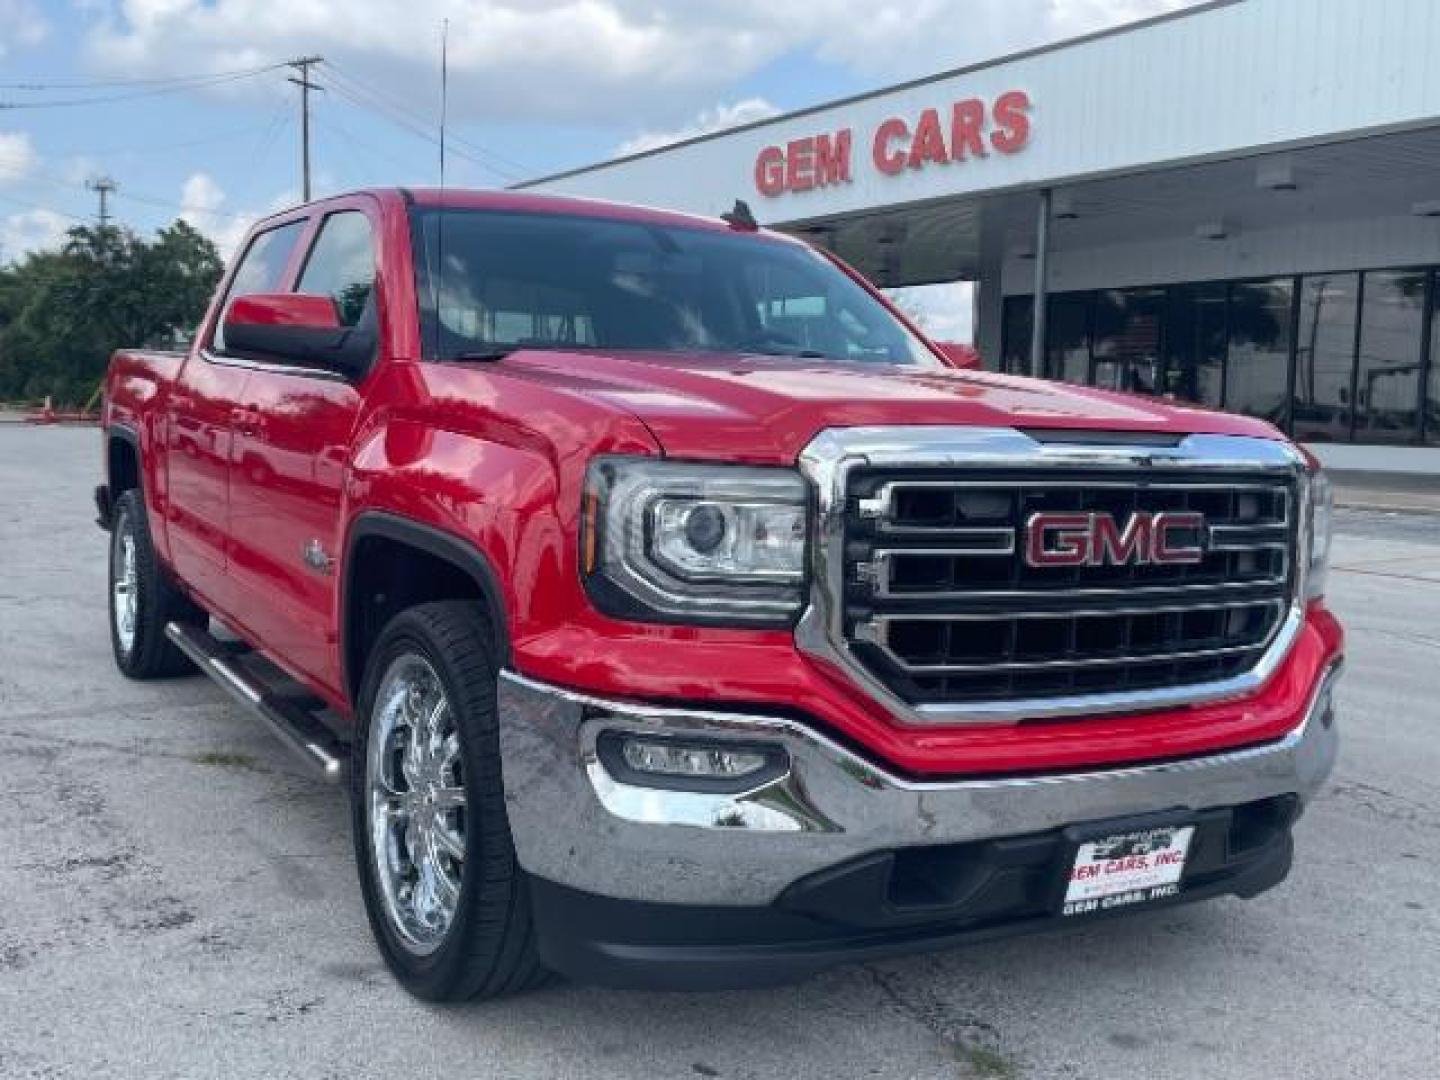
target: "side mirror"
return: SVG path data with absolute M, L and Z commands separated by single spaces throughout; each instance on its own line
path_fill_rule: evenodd
M 941 353 L 950 367 L 968 370 L 979 370 L 982 366 L 978 352 L 971 345 L 952 342 L 934 342 L 935 346 Z
M 304 294 L 253 294 L 235 297 L 224 316 L 223 335 L 225 352 L 260 361 L 281 362 L 335 372 L 351 379 L 363 374 L 374 354 L 374 335 L 359 327 L 346 327 L 340 323 L 335 303 L 330 297 Z

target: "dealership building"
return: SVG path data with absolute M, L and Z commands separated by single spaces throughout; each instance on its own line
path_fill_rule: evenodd
M 801 235 L 836 252 L 884 287 L 975 281 L 975 339 L 986 367 L 1173 397 L 1266 417 L 1337 465 L 1440 473 L 1440 5 L 1434 0 L 1226 0 L 530 182 L 526 189 L 607 198 L 715 215 L 743 197 L 763 224 Z

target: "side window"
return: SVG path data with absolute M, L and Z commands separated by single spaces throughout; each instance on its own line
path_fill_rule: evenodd
M 283 274 L 305 223 L 302 219 L 266 231 L 256 236 L 245 250 L 225 298 L 221 318 L 217 324 L 213 336 L 213 348 L 218 352 L 224 352 L 223 326 L 224 314 L 235 296 L 278 291 L 281 287 Z
M 364 214 L 356 211 L 342 211 L 327 216 L 311 250 L 299 282 L 298 291 L 306 294 L 330 296 L 334 300 L 341 323 L 349 328 L 357 325 L 368 303 L 375 281 L 375 256 L 370 223 Z

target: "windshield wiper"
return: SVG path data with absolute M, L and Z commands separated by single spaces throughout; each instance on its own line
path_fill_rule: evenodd
M 756 355 L 810 359 L 833 359 L 828 354 L 814 349 L 802 349 L 798 350 L 762 350 L 756 351 Z
M 453 361 L 492 362 L 502 360 L 518 349 L 511 347 L 505 348 L 498 347 L 490 349 L 468 351 L 455 354 L 448 359 Z

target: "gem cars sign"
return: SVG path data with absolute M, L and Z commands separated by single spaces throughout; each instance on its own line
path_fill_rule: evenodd
M 916 117 L 886 117 L 868 135 L 869 167 L 882 175 L 895 176 L 911 170 L 979 161 L 992 153 L 1013 154 L 1024 148 L 1030 136 L 1030 99 L 1023 90 L 1002 92 L 992 102 L 975 97 L 957 101 L 945 109 L 925 108 Z M 848 183 L 855 176 L 855 129 L 847 127 L 795 139 L 784 144 L 765 146 L 757 156 L 754 169 L 755 187 L 762 196 L 772 197 Z

